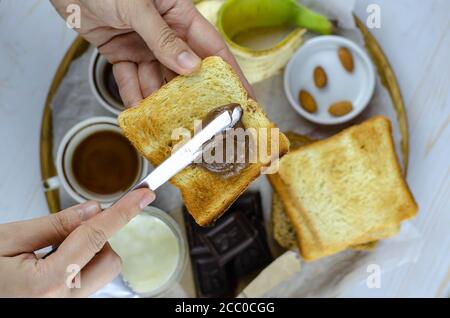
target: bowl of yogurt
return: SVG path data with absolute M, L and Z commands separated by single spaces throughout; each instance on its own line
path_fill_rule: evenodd
M 161 295 L 168 291 L 172 286 L 180 280 L 184 271 L 187 260 L 187 249 L 186 242 L 180 227 L 176 221 L 165 212 L 154 207 L 148 207 L 131 221 L 111 238 L 109 242 L 114 250 L 122 258 L 122 271 L 121 276 L 126 285 L 136 294 L 143 297 L 156 297 Z

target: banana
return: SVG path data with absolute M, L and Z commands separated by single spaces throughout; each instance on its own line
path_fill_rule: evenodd
M 198 3 L 197 8 L 205 18 L 215 25 L 226 41 L 248 80 L 252 84 L 268 78 L 280 71 L 287 63 L 293 54 L 303 42 L 303 35 L 306 31 L 305 27 L 322 34 L 329 34 L 333 27 L 327 19 L 308 9 L 299 5 L 293 0 L 206 0 Z M 282 40 L 270 48 L 254 49 L 238 44 L 235 40 L 242 35 L 255 35 L 266 30 L 295 26 Z
M 326 18 L 302 5 L 298 4 L 295 0 L 227 0 L 219 11 L 218 27 L 230 40 L 239 33 L 246 30 L 259 27 L 270 27 L 286 25 L 295 25 L 299 27 L 305 28 L 313 32 L 321 34 L 331 34 L 333 29 L 332 23 Z

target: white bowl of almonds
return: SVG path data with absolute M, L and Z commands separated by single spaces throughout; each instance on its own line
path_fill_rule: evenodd
M 287 97 L 291 105 L 300 115 L 313 122 L 326 125 L 341 124 L 354 118 L 360 114 L 368 104 L 373 94 L 375 86 L 375 72 L 374 67 L 367 53 L 352 41 L 338 36 L 320 36 L 307 41 L 294 55 L 287 65 L 284 76 L 284 86 Z

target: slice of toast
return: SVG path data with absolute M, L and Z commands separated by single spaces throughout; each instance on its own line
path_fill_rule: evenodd
M 272 199 L 272 225 L 274 238 L 279 245 L 287 249 L 291 249 L 297 247 L 297 243 L 298 241 L 295 229 L 287 214 L 282 202 L 278 194 L 274 191 Z M 369 251 L 373 250 L 377 245 L 378 241 L 374 240 L 367 243 L 350 246 L 353 250 Z M 392 235 L 398 232 L 398 226 L 396 225 L 387 229 L 387 231 L 393 231 Z
M 291 249 L 297 247 L 297 236 L 294 228 L 286 213 L 284 208 L 283 203 L 275 191 L 272 195 L 272 205 L 271 218 L 273 234 L 275 241 L 281 246 L 286 249 Z
M 187 129 L 192 133 L 195 121 L 201 120 L 211 111 L 220 106 L 232 103 L 239 103 L 243 110 L 242 122 L 245 128 L 253 128 L 257 130 L 255 141 L 259 150 L 260 145 L 258 141 L 259 129 L 277 128 L 267 117 L 261 107 L 254 101 L 248 98 L 247 92 L 230 66 L 219 57 L 209 57 L 204 60 L 200 69 L 196 74 L 189 76 L 179 76 L 145 99 L 136 107 L 124 111 L 119 117 L 119 123 L 125 135 L 139 151 L 152 165 L 157 166 L 170 156 L 173 148 L 177 142 L 172 139 L 172 133 L 182 128 Z M 262 161 L 258 159 L 256 163 L 251 163 L 237 175 L 227 178 L 202 168 L 196 165 L 190 165 L 171 179 L 172 183 L 180 189 L 185 205 L 198 224 L 204 226 L 212 222 L 219 217 L 260 174 L 263 168 L 270 165 L 270 161 Z M 286 137 L 280 133 L 278 151 L 269 154 L 270 158 L 275 159 L 284 155 L 289 150 L 289 143 Z M 270 137 L 267 143 L 271 142 Z
M 285 208 L 281 199 L 275 191 L 272 196 L 272 211 L 271 216 L 274 239 L 283 247 L 287 249 L 295 248 L 297 245 L 297 237 L 295 229 L 285 210 Z M 291 132 L 286 132 L 285 134 L 288 139 L 290 143 L 290 149 L 291 151 L 315 141 L 307 137 Z M 269 174 L 268 176 L 269 180 L 275 175 Z M 285 190 L 280 188 L 279 191 L 283 191 Z
M 283 247 L 287 249 L 296 248 L 298 240 L 293 226 L 284 208 L 283 203 L 276 192 L 274 192 L 272 198 L 272 224 L 274 239 Z M 307 137 L 291 132 L 286 132 L 285 134 L 290 143 L 290 149 L 294 150 L 311 143 L 315 141 Z M 373 250 L 376 246 L 378 242 L 377 241 L 373 241 L 363 244 L 351 246 L 354 250 L 365 250 L 363 251 Z M 284 189 L 280 189 L 278 190 L 285 191 Z
M 392 139 L 390 121 L 379 115 L 359 125 L 349 128 L 330 138 L 307 145 L 291 152 L 281 160 L 278 174 L 269 176 L 270 180 L 283 202 L 287 213 L 296 230 L 302 255 L 307 261 L 336 253 L 354 245 L 363 244 L 388 237 L 397 232 L 401 221 L 413 217 L 417 212 L 417 206 L 411 193 L 401 174 Z

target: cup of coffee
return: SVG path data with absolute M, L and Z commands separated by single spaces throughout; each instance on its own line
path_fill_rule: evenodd
M 107 207 L 118 199 L 135 184 L 141 179 L 147 175 L 148 167 L 146 160 L 142 157 L 122 134 L 115 118 L 107 117 L 93 117 L 77 124 L 65 135 L 58 149 L 56 160 L 56 167 L 60 184 L 74 200 L 81 203 L 90 200 L 97 200 L 103 207 Z
M 100 54 L 97 49 L 94 52 L 91 58 L 89 69 L 89 81 L 92 92 L 99 103 L 106 109 L 115 115 L 117 115 L 125 109 L 120 95 L 118 87 L 113 74 L 112 65 L 107 61 L 105 57 Z

